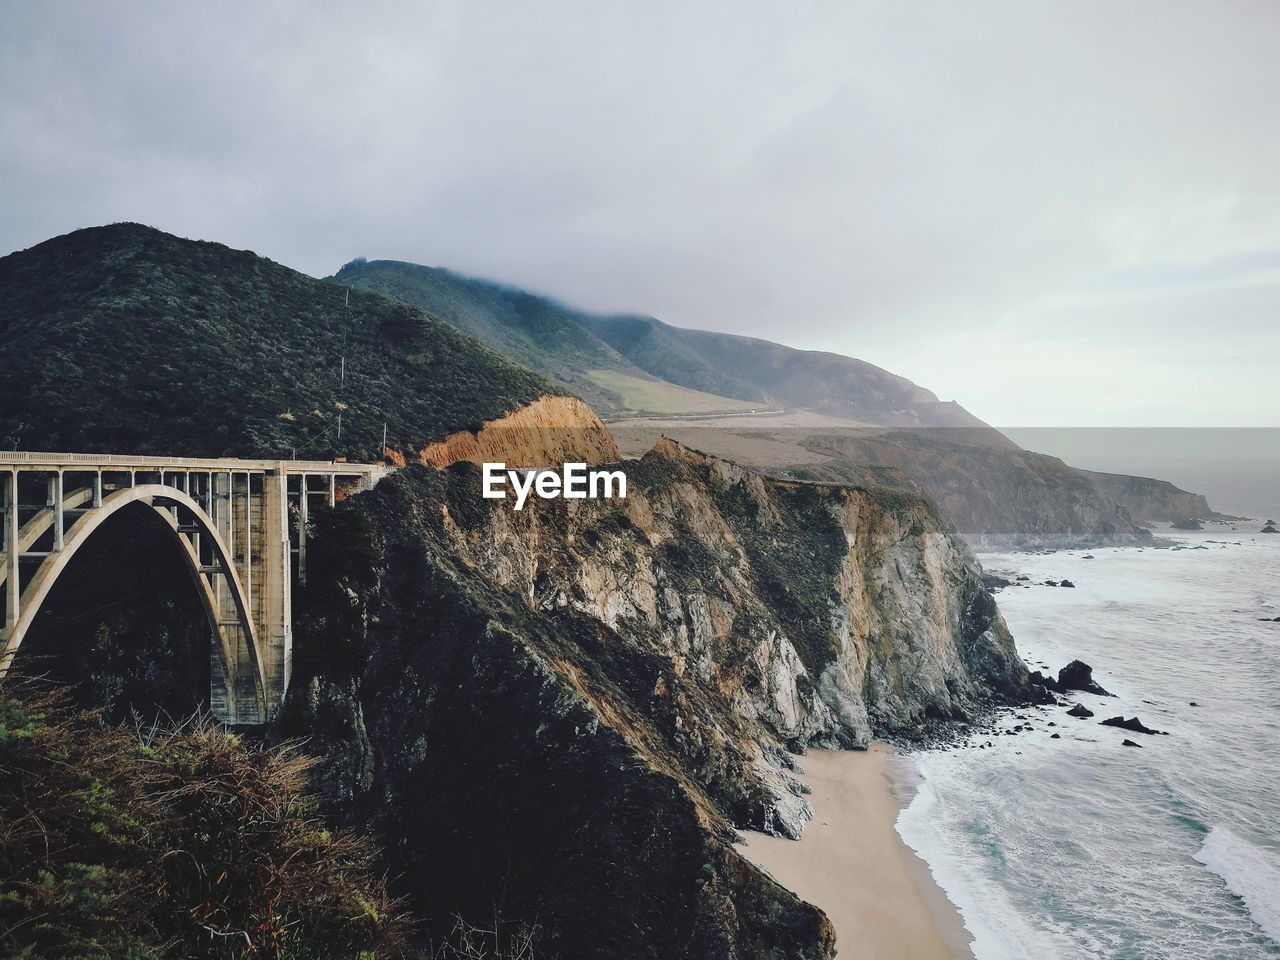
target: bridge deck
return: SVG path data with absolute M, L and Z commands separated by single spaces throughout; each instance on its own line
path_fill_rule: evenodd
M 338 461 L 314 461 L 279 459 L 209 458 L 82 453 L 0 451 L 0 470 L 96 469 L 199 471 L 271 472 L 282 468 L 288 474 L 311 473 L 350 476 L 382 476 L 389 470 L 385 464 Z

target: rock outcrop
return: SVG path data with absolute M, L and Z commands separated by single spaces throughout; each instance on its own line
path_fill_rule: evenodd
M 1058 672 L 1058 687 L 1061 692 L 1076 691 L 1082 691 L 1105 697 L 1111 695 L 1094 680 L 1091 666 L 1077 659 L 1073 660 Z M 1062 585 L 1067 585 L 1070 581 L 1064 581 Z
M 451 433 L 444 440 L 431 443 L 418 452 L 419 462 L 441 468 L 460 462 L 503 462 L 512 467 L 534 467 L 571 461 L 598 464 L 619 461 L 622 456 L 612 436 L 589 405 L 575 397 L 544 396 L 500 418 L 488 421 L 475 430 L 462 430 Z
M 1140 733 L 1151 735 L 1155 735 L 1161 732 L 1150 728 L 1146 727 L 1137 716 L 1127 719 L 1122 716 L 1116 716 L 1100 721 L 1101 725 L 1121 728 Z
M 323 774 L 334 817 L 388 836 L 388 867 L 412 902 L 437 912 L 484 913 L 501 889 L 504 911 L 541 920 L 563 957 L 830 957 L 833 933 L 825 918 L 742 860 L 729 844 L 736 826 L 798 836 L 812 810 L 790 771 L 806 744 L 864 746 L 872 735 L 915 736 L 1026 692 L 1026 672 L 976 565 L 921 498 L 891 491 L 769 481 L 746 469 L 665 441 L 641 460 L 624 462 L 630 495 L 623 501 L 533 501 L 521 512 L 479 497 L 480 472 L 465 462 L 444 471 L 412 466 L 320 518 L 309 561 L 311 587 L 297 598 L 295 678 L 279 734 L 303 734 L 325 759 Z

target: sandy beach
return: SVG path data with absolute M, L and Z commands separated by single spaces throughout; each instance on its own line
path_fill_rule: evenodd
M 840 955 L 878 960 L 945 960 L 971 957 L 968 936 L 958 912 L 933 881 L 927 866 L 901 840 L 894 827 L 901 806 L 890 765 L 896 761 L 891 747 L 875 743 L 867 752 L 811 750 L 800 762 L 807 772 L 799 778 L 811 787 L 815 816 L 798 842 L 750 832 L 737 849 L 802 898 L 820 907 L 834 923 Z

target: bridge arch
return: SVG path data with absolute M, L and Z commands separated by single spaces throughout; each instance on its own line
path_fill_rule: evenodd
M 342 495 L 369 489 L 389 471 L 382 463 L 150 456 L 121 454 L 0 451 L 0 597 L 4 607 L 0 632 L 0 679 L 4 676 L 20 644 L 69 560 L 108 518 L 129 505 L 142 503 L 168 522 L 214 631 L 210 702 L 214 715 L 228 723 L 257 725 L 268 721 L 284 703 L 292 672 L 292 583 L 305 582 L 310 503 L 325 501 L 331 508 Z
M 195 499 L 182 490 L 165 484 L 149 483 L 118 490 L 103 498 L 100 505 L 86 511 L 66 533 L 62 548 L 48 554 L 22 591 L 20 612 L 0 652 L 0 675 L 11 663 L 49 593 L 71 560 L 107 520 L 124 508 L 139 503 L 152 508 L 173 534 L 176 548 L 194 582 L 218 646 L 226 690 L 234 697 L 236 691 L 251 690 L 255 705 L 248 713 L 266 717 L 268 712 L 267 691 L 260 640 L 233 557 L 213 520 Z M 53 523 L 53 510 L 44 510 L 23 525 L 18 537 L 24 548 L 49 531 Z M 175 506 L 191 519 L 186 531 L 197 533 L 208 546 L 212 562 L 206 567 L 194 543 L 184 535 L 184 526 L 172 510 Z M 217 588 L 205 574 L 221 578 L 235 610 L 237 623 L 223 621 Z M 247 660 L 249 677 L 237 675 Z M 249 656 L 238 656 L 241 638 Z M 76 504 L 89 498 L 76 494 Z

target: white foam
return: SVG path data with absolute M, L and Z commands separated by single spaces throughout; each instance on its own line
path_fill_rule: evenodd
M 927 771 L 916 761 L 921 780 L 912 802 L 899 814 L 896 826 L 903 841 L 927 863 L 936 882 L 959 911 L 966 929 L 973 938 L 971 949 L 976 960 L 1025 960 L 1029 955 L 1048 960 L 1081 956 L 1070 942 L 1052 932 L 1034 927 L 1014 907 L 1001 885 L 984 870 L 988 865 L 968 851 L 942 828 L 938 813 L 939 799 L 936 781 L 946 777 L 940 770 Z
M 1215 826 L 1210 831 L 1195 858 L 1223 880 L 1230 891 L 1242 900 L 1252 919 L 1272 941 L 1280 943 L 1280 865 L 1274 855 L 1243 839 L 1225 827 Z

